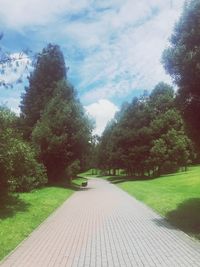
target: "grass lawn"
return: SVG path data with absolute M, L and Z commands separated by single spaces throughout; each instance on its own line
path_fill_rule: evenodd
M 47 187 L 41 189 L 35 190 L 29 193 L 25 193 L 13 194 L 6 198 L 1 199 L 0 204 L 0 260 L 8 254 L 12 250 L 25 238 L 46 218 L 59 206 L 76 190 L 76 187 L 84 180 L 80 178 L 74 181 L 73 189 L 65 188 L 57 186 L 53 186 Z
M 115 183 L 121 188 L 126 191 L 131 195 L 142 201 L 152 208 L 160 214 L 164 216 L 169 220 L 171 224 L 181 229 L 188 234 L 199 239 L 200 239 L 200 166 L 190 167 L 187 172 L 180 172 L 160 177 L 160 178 L 150 180 L 138 181 L 131 180 L 127 181 L 125 177 L 107 177 L 107 179 Z

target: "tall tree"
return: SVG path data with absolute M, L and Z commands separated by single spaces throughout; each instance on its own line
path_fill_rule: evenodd
M 59 81 L 56 85 L 52 98 L 46 105 L 40 120 L 37 122 L 32 134 L 33 140 L 40 152 L 40 157 L 47 169 L 49 180 L 57 181 L 66 176 L 70 176 L 73 168 L 81 165 L 84 155 L 87 151 L 91 135 L 91 126 L 90 122 L 86 116 L 82 107 L 76 96 L 74 89 L 64 81 Z
M 115 126 L 115 122 L 113 121 L 109 121 L 111 122 L 108 122 L 100 140 L 100 144 L 98 154 L 99 159 L 98 161 L 98 165 L 100 168 L 101 169 L 108 171 L 113 167 L 111 157 L 113 145 L 112 140 L 113 130 Z
M 200 0 L 192 0 L 186 2 L 184 9 L 179 21 L 176 25 L 170 41 L 170 46 L 164 51 L 163 56 L 163 63 L 166 70 L 172 77 L 174 81 L 178 87 L 178 93 L 177 102 L 181 109 L 188 126 L 189 131 L 195 142 L 200 153 L 200 82 L 200 14 Z
M 21 106 L 21 114 L 25 127 L 25 136 L 30 137 L 33 128 L 37 121 L 39 120 L 47 102 L 50 100 L 53 95 L 55 87 L 55 83 L 61 80 L 66 78 L 66 68 L 65 64 L 64 57 L 58 45 L 49 44 L 47 47 L 42 50 L 42 52 L 37 55 L 33 71 L 30 75 L 29 80 L 29 86 L 25 88 L 25 93 L 22 97 Z

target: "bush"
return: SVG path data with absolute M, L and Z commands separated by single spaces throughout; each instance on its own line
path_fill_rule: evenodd
M 4 191 L 10 190 L 11 191 L 29 191 L 36 187 L 43 185 L 47 182 L 47 177 L 45 169 L 43 165 L 38 163 L 36 159 L 36 154 L 32 147 L 21 138 L 20 134 L 16 130 L 12 128 L 13 121 L 15 120 L 13 113 L 5 109 L 0 109 L 0 123 L 1 121 L 0 130 L 0 188 Z
M 78 160 L 76 160 L 72 162 L 65 170 L 65 175 L 67 179 L 71 181 L 73 177 L 74 178 L 80 171 L 80 161 Z
M 29 191 L 36 187 L 43 185 L 47 182 L 47 178 L 44 166 L 36 161 L 36 156 L 34 150 L 30 147 L 31 146 L 18 138 L 15 138 L 7 136 L 7 140 L 5 140 L 5 148 L 1 151 L 1 155 L 3 155 L 3 162 L 1 159 L 1 168 L 7 181 L 7 185 L 10 190 L 15 191 Z

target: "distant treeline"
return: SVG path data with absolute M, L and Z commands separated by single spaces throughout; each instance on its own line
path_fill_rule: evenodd
M 104 170 L 110 170 L 123 169 L 128 175 L 145 177 L 144 175 L 153 176 L 168 172 L 176 171 L 181 167 L 186 168 L 188 164 L 192 162 L 194 155 L 193 146 L 191 141 L 186 134 L 183 120 L 180 113 L 176 108 L 174 92 L 171 86 L 164 83 L 159 83 L 149 96 L 145 94 L 138 98 L 134 98 L 131 104 L 124 104 L 113 120 L 107 126 L 96 148 L 98 155 L 98 160 L 97 167 Z

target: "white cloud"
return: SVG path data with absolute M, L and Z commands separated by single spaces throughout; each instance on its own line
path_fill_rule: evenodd
M 31 59 L 24 53 L 14 53 L 8 56 L 11 60 L 9 63 L 9 61 L 5 63 L 0 64 L 0 70 L 3 70 L 3 74 L 2 72 L 0 79 L 0 83 L 11 84 L 15 83 L 15 82 L 20 79 L 22 80 L 24 78 L 25 74 L 29 73 L 30 69 L 31 69 L 30 65 L 31 63 Z
M 166 74 L 161 64 L 161 55 L 167 44 L 175 23 L 178 20 L 184 0 L 165 1 L 157 0 L 145 0 L 137 1 L 127 0 L 117 6 L 117 12 L 114 8 L 104 13 L 99 14 L 90 22 L 83 20 L 78 22 L 74 22 L 66 27 L 66 35 L 72 36 L 74 42 L 79 43 L 79 47 L 89 52 L 88 55 L 81 63 L 78 68 L 80 81 L 78 88 L 82 89 L 91 88 L 89 92 L 87 90 L 82 99 L 86 102 L 96 101 L 100 98 L 106 97 L 110 99 L 115 96 L 122 97 L 127 94 L 136 89 L 147 89 L 151 90 L 160 80 L 171 83 L 171 79 Z
M 81 0 L 77 1 L 69 0 L 60 0 L 56 1 L 48 0 L 17 0 L 18 1 L 12 0 L 0 0 L 0 20 L 3 21 L 6 26 L 14 29 L 23 30 L 23 28 L 31 26 L 46 25 L 51 22 L 57 20 L 57 16 L 63 14 L 64 11 L 67 15 L 68 14 L 80 11 L 88 5 L 89 1 L 87 0 Z
M 96 127 L 93 133 L 96 134 L 101 135 L 108 121 L 110 121 L 114 116 L 116 111 L 118 111 L 118 107 L 111 102 L 106 99 L 100 99 L 100 100 L 87 106 L 85 106 L 86 111 L 96 120 Z
M 20 114 L 19 101 L 19 97 L 18 99 L 16 98 L 10 97 L 9 99 L 8 97 L 4 103 L 6 106 L 10 107 L 12 111 L 16 113 L 18 115 Z
M 0 91 L 0 105 L 3 106 L 7 106 L 9 108 L 18 115 L 20 114 L 19 101 L 20 103 L 20 96 L 23 91 L 22 89 L 18 91 L 11 89 L 1 88 Z
M 162 52 L 167 45 L 170 36 L 175 22 L 178 20 L 184 0 L 104 0 L 100 1 L 88 0 L 81 0 L 77 1 L 69 0 L 59 0 L 55 1 L 49 0 L 20 0 L 16 1 L 12 0 L 0 0 L 0 22 L 8 27 L 22 31 L 36 26 L 35 33 L 43 41 L 52 40 L 66 48 L 67 60 L 70 59 L 70 72 L 76 82 L 75 86 L 80 91 L 81 99 L 85 105 L 95 102 L 94 105 L 99 107 L 103 105 L 99 99 L 105 99 L 123 101 L 123 97 L 130 96 L 133 91 L 137 89 L 151 89 L 160 81 L 170 82 L 170 78 L 166 74 L 160 62 Z M 12 76 L 11 72 L 7 77 L 10 81 Z M 83 55 L 81 59 L 77 59 L 79 54 Z

